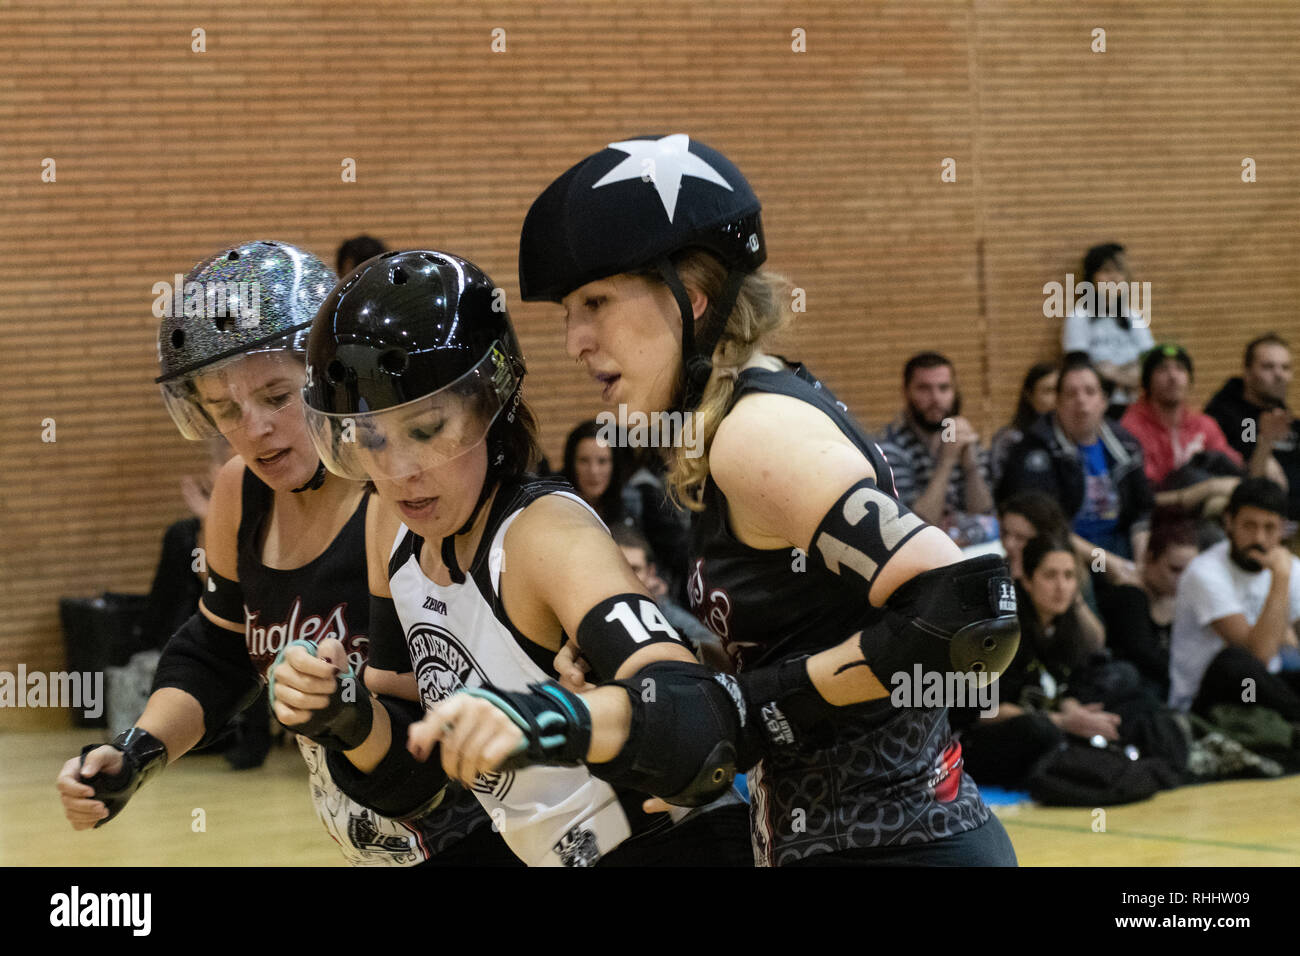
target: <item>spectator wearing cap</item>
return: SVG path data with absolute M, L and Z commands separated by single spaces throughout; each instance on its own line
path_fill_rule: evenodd
M 1209 416 L 1195 410 L 1187 401 L 1193 374 L 1192 359 L 1181 345 L 1163 344 L 1152 349 L 1143 359 L 1141 373 L 1142 397 L 1132 404 L 1121 419 L 1121 424 L 1138 439 L 1143 448 L 1145 473 L 1151 485 L 1157 488 L 1171 472 L 1185 466 L 1198 454 L 1209 452 L 1223 455 L 1238 467 L 1243 466 L 1242 456 L 1230 446 L 1218 424 Z
M 1132 399 L 1140 381 L 1139 357 L 1155 345 L 1149 326 L 1150 316 L 1142 313 L 1130 302 L 1128 292 L 1132 284 L 1124 246 L 1112 242 L 1091 247 L 1084 256 L 1082 267 L 1084 278 L 1095 292 L 1089 309 L 1089 297 L 1084 296 L 1065 320 L 1062 337 L 1063 353 L 1086 352 L 1097 369 L 1109 394 L 1111 417 L 1119 418 Z

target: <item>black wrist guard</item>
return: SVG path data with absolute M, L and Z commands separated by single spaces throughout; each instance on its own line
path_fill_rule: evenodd
M 554 682 L 531 684 L 527 692 L 509 692 L 490 687 L 464 689 L 460 692 L 487 700 L 505 713 L 524 733 L 524 745 L 502 763 L 501 770 L 514 770 L 536 764 L 578 765 L 586 759 L 592 733 L 591 714 L 585 703 L 576 695 Z
M 807 747 L 815 748 L 829 744 L 834 732 L 829 719 L 839 708 L 825 700 L 812 683 L 806 668 L 807 655 L 773 664 L 744 670 L 735 676 L 746 700 L 747 718 L 740 757 L 746 770 L 765 753 L 794 751 Z
M 97 828 L 115 817 L 124 807 L 136 790 L 167 765 L 167 754 L 165 746 L 160 740 L 138 727 L 134 727 L 120 735 L 110 744 L 122 753 L 122 768 L 115 774 L 98 773 L 83 780 L 95 790 L 94 798 L 104 803 L 108 811 L 108 816 L 94 824 Z M 103 745 L 91 744 L 84 747 L 81 753 L 82 766 L 87 754 Z
M 306 722 L 292 726 L 281 724 L 287 731 L 304 736 L 331 750 L 348 751 L 360 746 L 370 734 L 373 725 L 374 715 L 370 695 L 349 663 L 347 669 L 337 674 L 335 687 L 325 708 L 314 712 Z M 281 649 L 268 673 L 269 690 L 268 699 L 274 705 L 275 673 L 289 647 L 302 646 L 316 657 L 317 643 L 309 640 L 294 640 Z

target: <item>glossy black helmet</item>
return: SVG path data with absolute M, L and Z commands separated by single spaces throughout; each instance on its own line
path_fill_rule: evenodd
M 307 381 L 303 391 L 310 433 L 328 469 L 349 478 L 398 478 L 444 463 L 480 443 L 503 408 L 514 412 L 526 366 L 504 300 L 504 293 L 475 264 L 451 254 L 429 250 L 388 252 L 365 262 L 339 284 L 317 312 L 307 343 Z

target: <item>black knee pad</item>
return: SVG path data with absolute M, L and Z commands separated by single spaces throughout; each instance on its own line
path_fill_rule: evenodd
M 632 706 L 632 719 L 628 739 L 619 755 L 608 763 L 588 765 L 593 774 L 609 783 L 653 795 L 678 806 L 697 806 L 711 802 L 729 788 L 739 766 L 738 753 L 745 749 L 742 741 L 745 705 L 735 679 L 698 664 L 681 661 L 662 661 L 647 665 L 630 678 L 612 682 L 627 690 Z
M 864 659 L 887 687 L 894 672 L 910 673 L 918 662 L 928 672 L 1005 673 L 1019 646 L 1020 632 L 1015 589 L 1004 559 L 989 554 L 925 572 L 908 580 L 885 601 L 886 616 L 877 626 L 863 630 L 861 646 Z

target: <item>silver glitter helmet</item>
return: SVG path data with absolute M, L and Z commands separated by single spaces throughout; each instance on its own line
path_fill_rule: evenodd
M 298 387 L 284 388 L 275 373 L 277 367 L 295 353 L 302 355 L 313 317 L 336 283 L 335 273 L 314 255 L 284 242 L 251 241 L 223 250 L 196 265 L 184 278 L 182 287 L 175 290 L 159 329 L 158 348 L 160 375 L 157 380 L 170 415 L 186 439 L 201 439 L 230 433 L 244 426 L 250 403 L 273 413 L 299 401 Z M 268 357 L 257 374 L 248 374 L 246 357 L 264 354 Z

